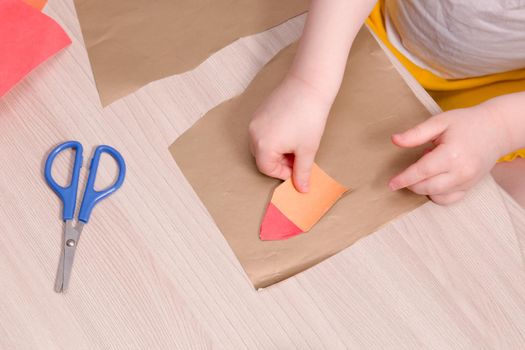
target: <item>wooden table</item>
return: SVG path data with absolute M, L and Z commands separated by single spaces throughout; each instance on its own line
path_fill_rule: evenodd
M 260 292 L 254 291 L 233 253 L 169 154 L 168 146 L 197 119 L 221 101 L 240 93 L 260 68 L 278 50 L 298 37 L 304 18 L 297 18 L 268 32 L 239 41 L 217 53 L 194 71 L 156 82 L 102 110 L 100 106 L 72 0 L 51 0 L 45 11 L 63 25 L 73 40 L 73 45 L 37 69 L 0 102 L 0 349 L 174 349 L 213 348 L 236 349 L 455 348 L 480 349 L 484 348 L 521 349 L 525 347 L 525 280 L 522 244 L 525 230 L 525 213 L 488 177 L 461 203 L 447 208 L 428 203 L 316 267 Z M 43 162 L 50 149 L 57 143 L 74 138 L 84 144 L 86 156 L 98 144 L 107 143 L 122 151 L 128 165 L 127 181 L 120 191 L 96 208 L 78 248 L 70 289 L 66 295 L 55 294 L 53 286 L 60 251 L 62 224 L 59 218 L 60 202 L 43 180 Z M 105 158 L 101 165 L 99 184 L 109 184 L 116 168 Z M 68 173 L 67 156 L 58 163 L 55 176 L 65 179 Z

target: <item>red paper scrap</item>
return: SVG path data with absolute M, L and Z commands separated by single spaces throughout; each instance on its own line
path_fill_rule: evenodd
M 37 66 L 71 43 L 70 39 L 60 26 L 52 19 L 35 8 L 20 0 L 0 0 L 0 96 L 2 96 Z
M 277 240 L 286 239 L 297 235 L 304 232 L 291 221 L 276 207 L 271 202 L 269 204 L 261 225 L 260 236 L 260 240 Z

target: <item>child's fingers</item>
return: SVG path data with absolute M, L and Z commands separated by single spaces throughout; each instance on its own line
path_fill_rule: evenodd
M 439 115 L 430 118 L 424 122 L 402 133 L 392 135 L 392 141 L 397 145 L 401 147 L 414 147 L 419 146 L 436 138 L 445 131 L 448 126 L 447 119 Z
M 390 189 L 394 191 L 406 187 L 410 186 L 436 175 L 447 172 L 450 164 L 448 155 L 442 147 L 438 146 L 433 151 L 426 154 L 415 163 L 410 166 L 402 172 L 390 180 L 389 185 Z
M 283 164 L 291 170 L 293 168 L 294 160 L 295 155 L 293 153 L 290 153 L 283 155 L 282 165 Z M 291 172 L 290 175 L 291 177 Z
M 293 169 L 293 179 L 294 185 L 299 192 L 309 192 L 309 183 L 311 170 L 314 162 L 315 156 L 315 152 L 309 151 L 299 151 L 295 153 Z
M 449 172 L 445 173 L 439 174 L 427 179 L 417 183 L 408 187 L 412 192 L 423 195 L 439 195 L 452 192 L 458 184 L 457 178 L 453 176 Z
M 464 191 L 457 191 L 452 193 L 440 195 L 434 195 L 430 196 L 430 199 L 437 204 L 442 205 L 446 205 L 454 203 L 460 200 L 464 197 L 466 192 Z
M 256 154 L 256 164 L 260 172 L 266 175 L 284 180 L 290 178 L 292 173 L 292 169 L 289 164 L 285 156 L 286 155 L 282 155 L 267 153 L 261 153 Z

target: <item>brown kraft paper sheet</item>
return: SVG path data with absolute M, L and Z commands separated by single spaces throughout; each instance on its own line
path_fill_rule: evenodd
M 306 11 L 308 7 L 308 0 L 129 0 L 74 0 L 83 35 L 102 105 L 106 105 L 134 91 L 150 82 L 194 68 L 214 52 L 241 37 L 264 31 Z
M 423 149 L 399 149 L 391 143 L 391 134 L 414 126 L 431 115 L 414 95 L 367 29 L 363 28 L 356 39 L 351 52 L 341 89 L 332 109 L 316 160 L 317 164 L 331 176 L 351 190 L 308 232 L 284 241 L 260 241 L 259 228 L 269 200 L 274 189 L 281 181 L 267 177 L 258 172 L 249 150 L 248 124 L 255 109 L 284 77 L 296 51 L 296 44 L 284 49 L 261 71 L 243 94 L 221 104 L 209 112 L 172 144 L 170 151 L 178 165 L 208 210 L 239 260 L 255 288 L 266 287 L 300 272 L 339 252 L 398 216 L 419 206 L 428 199 L 405 190 L 393 192 L 386 186 L 389 179 L 419 158 Z

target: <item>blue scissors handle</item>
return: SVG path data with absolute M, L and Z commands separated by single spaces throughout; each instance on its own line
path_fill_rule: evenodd
M 50 152 L 45 164 L 45 178 L 48 184 L 59 197 L 63 203 L 63 212 L 62 217 L 64 221 L 73 219 L 76 203 L 78 184 L 80 169 L 82 166 L 83 159 L 82 155 L 83 151 L 82 145 L 76 141 L 69 141 L 59 145 Z M 55 159 L 60 153 L 67 149 L 73 149 L 75 152 L 75 157 L 72 175 L 69 185 L 63 186 L 58 185 L 52 176 L 51 172 L 53 163 Z
M 68 141 L 59 145 L 53 149 L 46 160 L 44 173 L 46 181 L 53 190 L 59 197 L 63 203 L 63 212 L 62 217 L 64 221 L 73 219 L 76 205 L 79 177 L 83 159 L 83 147 L 78 141 Z M 92 211 L 96 204 L 120 188 L 124 180 L 126 172 L 126 166 L 123 158 L 120 153 L 110 146 L 105 145 L 101 145 L 96 148 L 90 164 L 89 174 L 80 209 L 78 220 L 84 223 L 88 222 Z M 75 157 L 72 175 L 70 182 L 67 186 L 61 186 L 56 183 L 52 176 L 52 167 L 55 159 L 62 151 L 72 148 L 75 152 Z M 94 189 L 100 158 L 103 153 L 110 155 L 117 163 L 119 169 L 117 179 L 112 185 L 100 191 Z
M 124 180 L 126 172 L 126 166 L 123 158 L 119 152 L 110 146 L 105 145 L 101 145 L 96 148 L 90 164 L 90 167 L 88 179 L 84 193 L 82 202 L 79 213 L 78 220 L 82 222 L 87 223 L 93 209 L 96 204 L 120 188 Z M 100 191 L 94 189 L 100 158 L 103 153 L 110 155 L 116 161 L 119 168 L 117 179 L 112 185 Z

